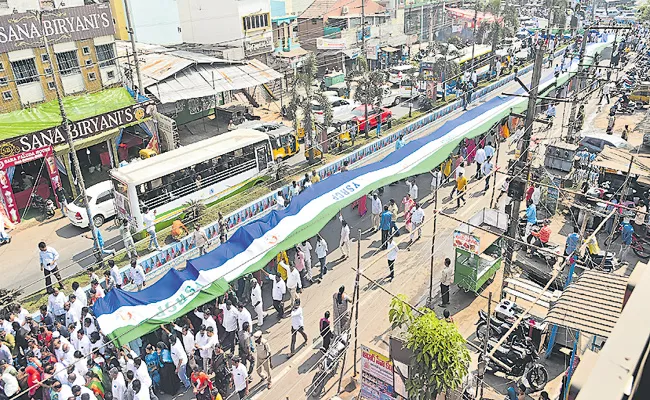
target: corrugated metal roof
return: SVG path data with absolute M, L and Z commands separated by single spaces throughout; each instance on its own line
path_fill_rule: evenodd
M 624 295 L 628 279 L 622 276 L 594 271 L 586 271 L 564 291 L 552 306 L 544 322 L 555 324 L 580 331 L 584 333 L 596 335 L 607 338 L 612 331 L 621 313 Z
M 281 74 L 257 60 L 252 60 L 246 64 L 218 65 L 205 64 L 191 65 L 176 73 L 172 76 L 167 77 L 158 82 L 150 81 L 146 84 L 147 90 L 151 93 L 162 103 L 171 103 L 181 100 L 217 95 L 222 92 L 253 87 L 281 78 Z

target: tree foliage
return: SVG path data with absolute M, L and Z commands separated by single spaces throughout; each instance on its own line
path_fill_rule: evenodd
M 352 97 L 354 101 L 358 102 L 364 105 L 380 105 L 383 98 L 383 90 L 382 86 L 386 83 L 386 76 L 385 72 L 378 70 L 371 71 L 365 57 L 361 56 L 357 59 L 358 70 L 350 71 L 346 77 L 346 82 L 348 93 L 351 93 L 351 85 L 356 82 L 356 89 Z M 368 133 L 366 129 L 366 135 Z
M 641 22 L 650 21 L 650 2 L 646 0 L 643 4 L 638 7 L 637 13 L 638 17 L 637 17 L 639 22 Z
M 459 74 L 460 73 L 460 69 L 457 58 L 461 56 L 460 52 L 458 50 L 450 48 L 451 42 L 448 41 L 446 44 L 437 42 L 435 44 L 436 55 L 432 67 L 432 75 L 438 77 L 442 77 L 443 95 L 443 100 L 446 96 L 446 81 L 450 80 L 450 78 Z
M 406 328 L 404 338 L 406 343 L 406 347 L 412 351 L 415 356 L 410 365 L 409 377 L 406 386 L 410 399 L 421 400 L 427 400 L 435 398 L 437 394 L 456 389 L 462 384 L 463 378 L 467 375 L 470 362 L 470 354 L 465 345 L 465 340 L 459 333 L 454 324 L 438 319 L 434 312 L 427 308 L 420 308 L 418 314 L 414 316 L 412 308 L 405 302 L 405 296 L 401 295 L 391 301 L 389 313 L 389 319 L 394 328 Z
M 323 128 L 325 132 L 332 122 L 332 109 L 329 102 L 319 86 L 314 86 L 317 79 L 317 67 L 315 55 L 311 54 L 303 63 L 302 70 L 295 75 L 293 83 L 290 89 L 290 102 L 287 108 L 288 117 L 292 120 L 294 129 L 298 131 L 299 125 L 299 120 L 298 115 L 302 115 L 302 125 L 305 131 L 305 143 L 308 144 L 310 163 L 314 158 L 314 148 L 319 141 L 315 138 L 314 125 L 314 114 L 312 108 L 312 103 L 317 103 L 323 108 Z

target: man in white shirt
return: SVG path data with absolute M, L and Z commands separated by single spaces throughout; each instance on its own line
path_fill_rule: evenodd
M 477 165 L 476 176 L 475 174 L 476 179 L 480 179 L 481 177 L 481 168 L 486 159 L 486 154 L 484 148 L 480 148 L 476 150 L 475 159 Z
M 410 179 L 412 180 L 407 180 L 406 183 L 408 188 L 408 192 L 411 198 L 416 202 L 419 194 L 419 189 L 415 181 L 415 179 Z
M 108 264 L 110 273 L 110 275 L 115 285 L 120 290 L 123 282 L 122 274 L 121 274 L 117 265 L 115 265 L 114 260 L 110 259 L 112 260 L 108 260 Z
M 285 200 L 282 191 L 278 191 L 276 199 L 277 210 L 281 210 L 285 208 Z
M 212 317 L 210 309 L 206 307 L 204 311 L 203 312 L 196 310 L 195 310 L 194 314 L 199 318 L 201 319 L 201 323 L 207 327 L 212 327 L 216 332 L 217 328 L 216 320 Z
M 343 219 L 341 214 L 339 214 L 339 218 L 342 224 L 341 231 L 340 246 L 342 254 L 342 259 L 344 260 L 348 258 L 350 253 L 350 228 L 347 222 Z
M 321 274 L 320 279 L 322 280 L 324 276 L 327 272 L 327 268 L 326 257 L 328 252 L 328 248 L 327 244 L 325 240 L 321 235 L 317 235 L 317 240 L 316 247 L 315 251 L 320 263 Z
M 59 284 L 59 288 L 63 289 L 62 279 L 58 267 L 59 253 L 54 248 L 47 246 L 45 242 L 41 242 L 38 244 L 39 252 L 40 267 L 45 277 L 46 288 L 49 292 L 51 289 L 51 273 L 56 277 Z
M 189 359 L 193 356 L 195 349 L 195 337 L 192 332 L 187 325 L 181 327 L 177 325 L 173 325 L 175 330 L 181 333 L 182 341 L 183 346 Z
M 199 345 L 198 339 L 196 345 L 199 350 L 199 353 L 203 360 L 203 364 L 204 370 L 207 374 L 211 369 L 211 362 L 215 347 L 219 344 L 218 336 L 215 332 L 211 326 L 206 328 L 205 332 L 205 336 L 201 338 L 202 345 Z
M 76 302 L 74 302 L 70 298 L 72 308 L 78 308 L 80 309 L 88 306 L 88 298 L 86 293 L 84 289 L 80 287 L 79 283 L 75 281 L 72 284 L 73 293 L 76 298 Z
M 65 317 L 66 311 L 64 308 L 67 299 L 64 293 L 57 288 L 53 288 L 51 293 L 48 297 L 48 311 L 54 315 L 55 319 L 65 324 Z
M 283 318 L 284 314 L 284 295 L 286 292 L 286 284 L 279 275 L 266 274 L 273 282 L 272 296 L 273 302 L 273 306 L 277 313 L 279 318 Z
M 252 327 L 252 318 L 250 312 L 245 308 L 243 303 L 239 302 L 237 306 L 237 308 L 238 328 L 240 332 L 243 328 L 243 326 L 244 322 L 248 322 L 250 327 L 251 325 Z
M 210 339 L 207 334 L 207 328 L 205 325 L 201 325 L 199 331 L 196 335 L 194 339 L 194 346 L 192 351 L 198 350 L 198 355 L 202 358 L 200 349 L 206 345 Z M 207 367 L 209 366 L 203 363 L 204 370 L 207 374 Z
M 10 364 L 5 364 L 0 366 L 1 379 L 3 383 L 4 393 L 5 396 L 10 399 L 15 395 L 20 392 L 20 388 L 19 383 L 17 379 L 10 371 Z
M 484 149 L 486 157 L 486 159 L 489 159 L 493 157 L 495 153 L 495 149 L 492 145 L 491 142 L 488 142 Z
M 411 251 L 410 244 L 415 240 L 419 240 L 421 237 L 421 231 L 422 233 L 421 227 L 424 221 L 425 217 L 424 211 L 421 206 L 421 204 L 416 202 L 411 218 L 412 227 L 411 229 L 410 240 L 408 250 Z M 417 239 L 414 239 L 416 228 L 418 233 Z
M 290 304 L 292 307 L 297 298 L 298 300 L 298 291 L 302 289 L 301 277 L 298 270 L 291 264 L 287 267 L 281 260 L 280 265 L 287 270 L 287 279 L 286 286 L 290 295 Z
M 52 389 L 51 398 L 56 397 L 57 400 L 68 400 L 75 397 L 70 386 L 62 384 L 61 382 L 57 380 L 52 385 Z
M 65 318 L 65 326 L 68 327 L 73 324 L 76 327 L 80 326 L 79 325 L 80 320 L 79 322 L 80 315 L 77 314 L 76 311 L 71 309 L 71 303 L 67 301 L 64 305 L 64 310 L 66 311 Z
M 453 282 L 454 274 L 453 270 L 451 266 L 451 262 L 450 258 L 445 258 L 444 265 L 442 272 L 442 276 L 440 285 L 441 291 L 442 303 L 439 305 L 442 307 L 449 305 L 449 288 Z
M 158 242 L 156 234 L 156 228 L 155 224 L 156 212 L 155 210 L 151 211 L 147 207 L 143 207 L 143 222 L 145 226 L 146 231 L 150 234 L 150 241 L 148 247 L 151 251 L 153 245 L 156 250 L 162 250 Z
M 137 259 L 132 259 L 130 263 L 130 268 L 129 270 L 131 282 L 136 285 L 139 292 L 146 284 L 146 276 L 141 266 L 137 264 Z
M 251 303 L 257 315 L 257 322 L 260 329 L 263 324 L 264 314 L 262 294 L 261 290 L 261 286 L 258 282 L 254 277 L 251 280 Z
M 147 365 L 140 357 L 134 358 L 135 375 L 142 385 L 142 389 L 141 393 L 149 393 L 149 397 L 156 400 L 159 398 L 154 394 L 152 380 L 148 372 Z
M 170 335 L 170 342 L 171 346 L 170 348 L 171 356 L 175 367 L 175 371 L 180 380 L 183 384 L 186 390 L 190 388 L 191 384 L 187 376 L 187 369 L 188 357 L 180 341 L 175 335 Z
M 431 191 L 432 193 L 438 190 L 442 185 L 444 178 L 444 176 L 441 170 L 442 169 L 436 169 L 432 171 L 431 172 L 432 176 L 431 187 Z
M 222 323 L 224 327 L 225 331 L 222 347 L 224 351 L 234 350 L 234 343 L 238 328 L 238 314 L 237 310 L 233 306 L 231 300 L 227 300 L 225 304 L 219 304 L 218 307 L 222 310 L 223 314 L 223 318 Z
M 79 351 L 85 356 L 89 355 L 91 350 L 91 343 L 89 337 L 85 335 L 82 329 L 77 330 L 77 339 L 76 343 L 77 347 L 75 349 Z
M 109 374 L 111 378 L 111 392 L 113 396 L 113 400 L 126 400 L 126 385 L 124 377 L 122 373 L 115 367 L 114 367 L 109 370 Z
M 232 357 L 233 364 L 231 368 L 231 373 L 233 378 L 233 382 L 236 392 L 238 393 L 239 399 L 245 399 L 249 392 L 248 383 L 248 373 L 247 369 L 241 361 L 241 358 L 236 355 Z
M 491 159 L 489 158 L 488 157 L 481 167 L 481 173 L 486 177 L 484 191 L 487 191 L 489 188 L 489 183 L 491 178 L 491 174 L 493 169 L 493 165 Z
M 532 194 L 531 199 L 533 203 L 536 207 L 540 205 L 539 204 L 541 199 L 541 190 L 538 183 L 535 183 L 534 186 L 534 190 Z
M 372 193 L 371 204 L 372 224 L 372 228 L 375 232 L 379 229 L 380 221 L 380 216 L 383 210 L 381 199 L 379 199 L 377 192 Z
M 76 385 L 72 387 L 72 394 L 74 395 L 75 399 L 76 400 L 80 400 L 84 394 L 88 394 L 89 400 L 97 400 L 97 398 L 91 389 L 88 388 L 84 386 L 78 386 Z
M 394 264 L 397 257 L 398 249 L 397 245 L 393 237 L 391 237 L 387 247 L 387 257 L 389 269 L 389 274 L 387 278 L 391 280 L 394 279 Z
M 295 346 L 297 332 L 301 334 L 304 340 L 304 343 L 307 343 L 308 339 L 307 335 L 304 331 L 304 319 L 302 307 L 300 305 L 300 299 L 297 299 L 293 307 L 291 314 L 291 347 L 290 345 L 291 352 L 289 357 L 293 356 L 295 352 Z

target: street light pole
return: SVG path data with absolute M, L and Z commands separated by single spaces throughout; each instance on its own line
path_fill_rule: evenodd
M 476 0 L 474 9 L 473 30 L 473 37 L 472 50 L 471 54 L 472 60 L 471 69 L 473 74 L 475 70 L 475 54 L 476 34 L 477 28 L 478 12 L 479 0 Z M 471 75 L 470 78 L 471 80 Z
M 142 79 L 140 70 L 134 30 L 132 24 L 132 19 L 129 4 L 129 0 L 124 0 L 124 4 L 126 17 L 127 21 L 127 26 L 130 38 L 134 60 L 138 84 L 138 88 L 137 92 L 141 95 L 144 95 L 144 89 L 142 86 Z M 136 100 L 137 102 L 137 95 Z
M 61 94 L 62 83 L 55 70 L 56 59 L 50 47 L 47 35 L 43 33 L 43 40 L 47 55 L 50 61 L 54 83 L 55 92 L 61 116 L 67 142 L 74 166 L 81 194 L 83 199 L 87 199 L 86 188 L 79 161 L 74 144 L 69 120 L 66 113 Z M 92 236 L 95 249 L 95 256 L 100 267 L 103 265 L 103 257 L 96 232 L 95 233 L 93 217 L 88 200 L 84 201 L 86 214 L 89 222 L 89 226 Z M 37 16 L 44 32 L 43 21 L 43 12 L 38 12 Z

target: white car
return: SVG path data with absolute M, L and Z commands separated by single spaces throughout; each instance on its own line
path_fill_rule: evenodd
M 502 41 L 502 45 L 504 49 L 512 49 L 512 53 L 516 53 L 522 50 L 523 46 L 523 44 L 522 40 L 521 40 L 516 37 L 513 37 L 509 38 L 504 38 Z
M 630 150 L 634 148 L 630 143 L 618 136 L 601 133 L 582 133 L 580 142 L 578 147 L 582 150 L 587 150 L 593 153 L 599 153 L 607 146 L 621 149 Z
M 360 104 L 349 99 L 345 99 L 340 97 L 334 96 L 328 96 L 327 99 L 330 104 L 332 108 L 332 114 L 333 118 L 337 118 L 348 114 L 352 112 Z M 312 109 L 316 115 L 316 121 L 321 122 L 323 118 L 322 116 L 324 111 L 320 104 L 315 102 L 312 106 Z
M 113 190 L 111 181 L 104 181 L 85 189 L 90 208 L 94 225 L 98 227 L 102 225 L 106 219 L 116 216 Z M 67 205 L 67 216 L 72 225 L 82 228 L 87 228 L 89 224 L 86 209 L 86 204 L 81 194 L 72 202 Z

